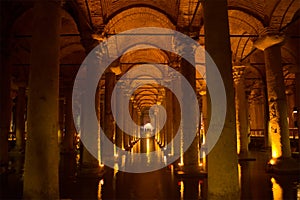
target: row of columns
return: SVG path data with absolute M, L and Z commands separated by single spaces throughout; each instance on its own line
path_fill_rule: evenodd
M 36 14 L 35 21 L 36 26 L 33 35 L 30 77 L 29 81 L 28 122 L 28 134 L 26 147 L 24 181 L 24 198 L 59 198 L 58 189 L 58 163 L 59 157 L 57 131 L 59 85 L 59 37 L 61 20 L 59 1 L 36 2 L 34 10 Z M 228 111 L 223 131 L 219 140 L 215 147 L 208 156 L 208 194 L 210 199 L 237 199 L 239 192 L 238 186 L 235 125 L 235 114 L 234 109 L 227 109 Z M 280 57 L 280 46 L 277 44 L 262 48 L 265 54 L 269 105 L 270 111 L 270 131 L 272 138 L 272 154 L 274 158 L 285 157 L 290 157 L 291 153 L 289 145 L 285 95 Z M 223 78 L 227 95 L 227 102 L 228 108 L 234 104 L 233 93 L 233 83 L 231 71 L 231 60 L 228 30 L 228 22 L 219 19 L 228 19 L 226 1 L 207 1 L 203 3 L 205 19 L 206 48 L 216 63 Z M 0 126 L 1 132 L 1 162 L 6 162 L 7 158 L 5 147 L 7 139 L 7 133 L 9 129 L 10 110 L 2 105 L 10 105 L 10 96 L 9 91 L 10 85 L 9 76 L 1 76 L 1 91 L 5 95 L 1 98 L 1 122 Z M 113 73 L 106 73 L 105 90 L 105 109 L 104 126 L 105 132 L 112 141 L 116 140 L 118 145 L 119 140 L 115 138 L 117 132 L 111 111 L 111 94 L 116 78 Z M 66 149 L 72 149 L 72 136 L 74 136 L 74 124 L 71 124 L 71 88 L 66 95 L 66 134 L 63 140 Z M 198 164 L 197 155 L 198 142 L 196 138 L 184 156 L 184 163 L 187 169 L 193 169 Z M 245 123 L 245 114 L 241 109 L 243 105 L 243 87 L 239 84 L 240 76 L 235 81 L 237 109 L 236 116 L 240 123 Z M 182 65 L 182 72 L 195 90 L 195 70 L 190 64 L 183 60 Z M 237 124 L 240 141 L 240 153 L 247 151 L 244 132 L 247 132 L 241 124 Z M 178 103 L 171 95 L 167 93 L 167 101 L 172 102 L 174 110 L 168 109 L 174 120 L 178 120 L 178 109 L 174 109 Z M 95 161 L 87 151 L 83 149 L 83 165 L 89 165 Z M 20 124 L 17 134 L 21 136 L 24 122 L 20 113 L 16 124 Z M 130 136 L 122 134 L 124 149 L 130 142 Z M 162 143 L 167 142 L 173 136 L 168 133 L 164 133 Z M 20 99 L 18 110 L 22 114 L 24 102 Z M 1 67 L 1 74 L 9 74 L 7 67 Z M 175 128 L 168 123 L 166 132 Z M 22 141 L 18 141 L 17 147 L 23 147 Z M 24 96 L 25 91 L 21 90 L 19 93 L 20 97 Z M 211 81 L 212 74 L 208 74 L 208 82 Z M 186 110 L 194 109 L 184 104 Z M 183 101 L 186 94 L 183 89 Z M 46 47 L 47 51 L 40 50 Z M 45 10 L 50 11 L 45 14 Z

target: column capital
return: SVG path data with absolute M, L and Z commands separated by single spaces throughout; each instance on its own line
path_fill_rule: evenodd
M 244 76 L 245 66 L 234 66 L 233 69 L 233 77 L 235 84 L 236 84 L 243 80 L 244 78 Z
M 285 39 L 284 35 L 278 32 L 279 31 L 271 27 L 267 27 L 263 29 L 263 30 L 260 34 L 259 38 L 255 41 L 254 40 L 254 45 L 256 48 L 261 50 L 264 51 L 265 49 L 275 45 L 281 45 L 283 44 Z

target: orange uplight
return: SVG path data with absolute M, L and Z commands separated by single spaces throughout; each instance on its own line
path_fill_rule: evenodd
M 269 162 L 269 164 L 274 165 L 276 164 L 276 159 L 272 158 Z

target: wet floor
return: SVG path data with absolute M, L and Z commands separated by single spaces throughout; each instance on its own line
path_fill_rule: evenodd
M 160 199 L 206 199 L 206 179 L 200 178 L 181 178 L 176 176 L 174 172 L 174 165 L 153 172 L 143 173 L 127 173 L 105 167 L 105 174 L 101 178 L 91 177 L 77 177 L 77 168 L 76 155 L 67 155 L 61 155 L 60 170 L 60 193 L 62 199 Z M 267 152 L 261 151 L 251 151 L 251 157 L 257 159 L 254 161 L 241 161 L 239 165 L 240 175 L 241 195 L 241 199 L 266 200 L 270 199 L 281 200 L 295 200 L 300 199 L 300 192 L 299 175 L 274 175 L 265 172 L 265 164 L 268 160 Z M 17 154 L 11 154 L 12 162 L 12 169 L 10 175 L 1 177 L 1 186 L 0 195 L 1 199 L 19 199 L 22 195 L 22 157 Z

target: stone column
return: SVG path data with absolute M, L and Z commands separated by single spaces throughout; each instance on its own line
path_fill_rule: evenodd
M 244 73 L 245 67 L 243 66 L 234 66 L 233 69 L 233 74 L 235 90 L 235 100 L 236 116 L 236 120 L 237 142 L 237 151 L 240 157 L 244 157 L 247 156 L 248 152 L 248 119 L 247 112 L 248 106 L 245 91 L 245 84 Z
M 59 125 L 58 138 L 58 142 L 61 148 L 63 136 L 64 135 L 65 123 L 65 100 L 62 96 L 59 100 L 59 117 L 58 121 Z
M 183 147 L 183 137 L 182 130 L 179 129 L 179 128 L 181 121 L 181 110 L 179 102 L 182 97 L 182 95 L 180 92 L 176 98 L 175 94 L 172 95 L 172 107 L 173 119 L 172 117 L 173 123 L 172 122 L 173 128 L 173 135 L 178 134 L 180 135 L 180 145 L 178 146 L 174 146 L 174 151 L 175 155 L 180 155 L 180 161 L 179 165 L 183 165 L 183 156 L 184 152 Z M 173 74 L 171 78 L 172 79 L 172 83 L 174 88 L 180 88 L 181 84 L 181 78 Z
M 25 121 L 26 103 L 26 88 L 24 87 L 19 87 L 18 92 L 17 98 L 16 113 L 16 147 L 15 147 L 17 151 L 24 151 L 25 143 Z
M 265 119 L 266 114 L 265 111 L 265 101 L 263 93 L 263 87 L 265 87 L 261 84 L 258 84 L 252 88 L 249 97 L 249 104 L 250 124 L 250 128 L 253 129 L 260 129 L 264 132 L 265 132 L 265 126 L 266 122 L 265 121 L 269 119 Z M 267 147 L 268 141 L 268 134 L 264 133 L 265 140 L 265 147 Z M 255 134 L 252 136 L 262 136 L 260 132 L 255 132 L 251 134 Z
M 167 117 L 166 126 L 168 141 L 170 143 L 171 147 L 171 152 L 169 152 L 172 156 L 174 153 L 174 143 L 173 136 L 174 138 L 173 127 L 173 94 L 170 90 L 166 90 L 166 95 L 165 100 L 166 98 L 166 107 Z
M 234 102 L 234 91 L 232 73 L 231 54 L 229 34 L 229 29 L 227 7 L 227 0 L 210 0 L 203 2 L 205 34 L 205 48 L 214 61 L 223 79 L 227 97 L 227 107 L 226 118 L 224 123 L 224 127 L 218 141 L 212 150 L 208 154 L 208 199 L 212 200 L 227 199 L 240 199 L 240 193 L 238 181 L 238 163 L 236 137 L 235 113 Z M 213 84 L 215 75 L 210 73 L 209 67 L 213 66 L 210 60 L 206 58 L 207 74 L 207 85 Z M 218 124 L 210 124 L 210 126 L 215 126 Z
M 139 125 L 138 122 L 138 115 L 137 106 L 135 100 L 133 102 L 133 121 L 138 125 Z M 138 130 L 136 130 L 138 129 L 134 130 L 134 143 L 137 141 L 138 137 Z
M 72 105 L 72 96 L 73 88 L 69 86 L 65 88 L 65 94 L 66 104 L 65 111 L 66 109 L 65 116 L 65 132 L 62 143 L 62 152 L 67 153 L 75 153 L 74 142 L 75 137 L 76 135 L 76 131 L 73 118 Z
M 208 133 L 207 132 L 208 124 L 208 118 L 207 120 L 208 115 L 207 100 L 207 94 L 206 90 L 204 90 L 200 92 L 201 97 L 202 101 L 202 109 L 201 107 L 202 112 L 202 116 L 203 124 L 204 134 Z
M 11 67 L 9 58 L 10 56 L 6 53 L 10 51 L 8 50 L 8 42 L 5 44 L 1 44 L 1 54 L 0 63 L 1 61 L 0 68 L 0 92 L 1 96 L 0 101 L 0 111 L 1 109 L 0 116 L 0 174 L 1 174 L 7 171 L 8 163 L 8 136 L 10 129 L 11 112 L 12 106 L 12 101 L 10 93 L 11 89 Z
M 88 99 L 93 97 L 86 96 L 88 95 L 84 93 L 82 93 L 83 102 L 84 102 L 81 108 L 81 117 L 80 121 L 81 125 L 81 131 L 80 135 L 81 139 L 84 138 L 88 137 L 90 139 L 86 140 L 84 145 L 81 141 L 80 146 L 81 151 L 80 164 L 80 170 L 78 176 L 84 178 L 88 177 L 95 178 L 99 177 L 102 173 L 99 165 L 98 156 L 98 145 L 99 147 L 98 141 L 99 135 L 94 132 L 91 135 L 90 131 L 95 131 L 93 130 L 89 130 L 90 123 L 92 115 L 86 107 L 85 102 L 89 100 Z M 85 145 L 88 145 L 89 149 L 90 150 L 87 149 Z M 96 156 L 97 153 L 97 158 Z
M 80 152 L 81 156 L 80 163 L 80 169 L 79 176 L 83 177 L 87 177 L 89 176 L 98 178 L 102 173 L 102 170 L 99 165 L 98 156 L 97 157 L 97 158 L 92 155 L 85 147 L 81 141 L 80 146 Z M 91 35 L 88 30 L 83 30 L 81 34 L 81 42 L 85 49 L 86 55 L 88 55 L 99 43 L 97 40 L 93 39 Z M 90 130 L 81 130 L 80 136 L 81 138 L 86 137 L 83 135 L 87 134 L 90 140 L 86 140 L 86 145 L 90 145 L 90 151 L 92 151 L 94 155 L 99 152 L 99 143 L 98 145 L 99 135 L 97 134 L 90 134 Z M 80 123 L 85 125 L 81 126 L 87 129 L 91 128 L 89 126 L 89 124 L 90 118 L 92 117 L 88 110 L 90 109 L 84 107 L 81 107 L 81 114 Z M 87 96 L 83 90 L 82 96 L 83 100 L 82 101 L 84 102 L 89 100 L 89 98 L 94 98 L 94 96 Z M 86 78 L 88 79 L 91 75 L 92 72 L 87 68 Z M 95 60 L 93 64 L 93 65 L 97 65 L 98 60 Z M 85 88 L 88 89 L 90 88 Z
M 104 122 L 104 132 L 109 139 L 113 142 L 115 142 L 115 129 L 114 118 L 112 114 L 112 108 L 111 110 L 112 103 L 111 99 L 113 90 L 115 85 L 116 79 L 116 75 L 112 72 L 107 72 L 105 75 L 105 104 L 104 113 L 105 111 Z
M 133 106 L 133 101 L 132 103 L 133 98 L 131 98 L 131 100 L 129 102 L 129 111 L 131 118 L 130 118 L 127 120 L 132 121 L 133 117 L 133 111 L 134 113 Z M 131 149 L 133 141 L 133 136 L 131 135 L 129 135 L 129 146 Z M 132 133 L 129 134 L 134 134 L 134 131 L 132 126 L 131 125 L 130 129 Z
M 184 165 L 182 168 L 185 173 L 189 174 L 200 173 L 200 168 L 198 164 L 198 142 L 199 138 L 197 135 L 197 127 L 194 125 L 198 122 L 196 120 L 195 111 L 196 107 L 190 104 L 189 100 L 191 97 L 191 95 L 196 95 L 196 70 L 194 66 L 193 67 L 194 63 L 190 63 L 186 60 L 182 58 L 181 63 L 181 73 L 187 80 L 194 91 L 194 94 L 188 93 L 183 84 L 181 88 L 182 96 L 182 108 L 181 117 L 183 131 L 188 131 L 183 133 L 183 142 L 185 141 L 185 137 L 194 137 L 193 142 L 185 152 L 183 157 Z M 190 57 L 191 62 L 195 62 L 195 60 L 192 47 L 184 46 L 183 49 L 183 53 L 186 57 Z
M 124 104 L 123 106 L 124 101 L 123 103 L 122 91 L 121 93 L 122 89 L 121 86 L 117 85 L 117 94 L 116 105 L 117 109 L 116 109 L 118 112 L 116 117 L 120 119 L 121 120 L 118 120 L 120 124 L 116 125 L 116 133 L 115 142 L 118 147 L 124 150 L 123 136 L 124 125 L 123 114 L 123 109 L 125 109 Z
M 298 152 L 300 152 L 300 69 L 297 73 L 296 71 L 295 77 L 296 87 L 295 95 L 296 93 L 295 102 L 295 107 L 297 108 L 297 112 L 295 118 L 297 119 L 295 119 L 298 130 Z M 299 69 L 299 66 L 298 67 Z
M 266 27 L 265 31 L 260 38 L 256 41 L 254 45 L 259 49 L 264 51 L 267 85 L 268 96 L 269 110 L 270 122 L 269 131 L 271 138 L 272 154 L 272 158 L 276 159 L 281 157 L 282 158 L 291 158 L 291 151 L 289 137 L 289 132 L 287 118 L 287 103 L 285 93 L 285 87 L 282 67 L 281 60 L 281 45 L 283 42 L 284 38 L 275 33 L 272 29 Z
M 166 147 L 164 146 L 168 144 L 167 130 L 168 132 L 167 128 L 166 123 L 162 128 L 159 135 L 160 135 L 160 147 Z M 164 98 L 165 96 L 165 91 L 164 89 L 160 89 L 158 97 L 158 101 L 160 104 L 161 105 L 166 109 L 166 99 Z
M 61 10 L 60 1 L 56 1 L 35 1 L 34 9 L 33 36 L 32 34 L 31 56 L 30 60 L 31 64 L 29 79 L 28 108 L 28 134 L 26 143 L 24 175 L 23 199 L 59 199 L 58 173 L 59 159 L 58 136 L 58 109 L 59 87 L 59 63 L 60 41 L 61 15 Z
M 129 149 L 130 145 L 129 146 L 130 141 L 130 137 L 129 133 L 127 133 L 124 131 L 123 132 L 123 141 L 124 149 L 127 150 Z M 124 117 L 123 115 L 122 119 L 123 117 L 124 124 L 123 124 L 125 128 L 123 129 L 126 130 L 130 129 L 128 127 L 128 121 L 129 119 Z M 128 102 L 123 102 L 124 109 L 128 109 L 129 107 Z

